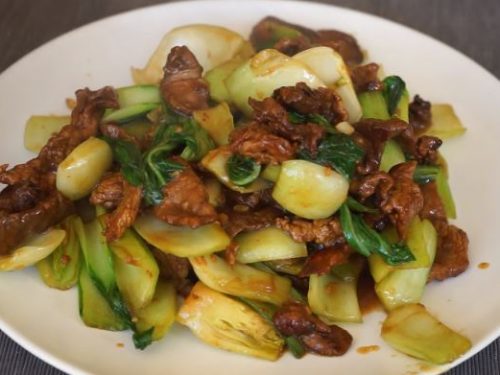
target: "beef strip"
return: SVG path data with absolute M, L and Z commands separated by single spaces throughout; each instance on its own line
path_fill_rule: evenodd
M 58 166 L 75 147 L 90 137 L 96 135 L 98 131 L 98 125 L 103 113 L 106 108 L 116 108 L 118 105 L 115 92 L 111 87 L 105 87 L 96 91 L 92 91 L 86 88 L 76 92 L 77 104 L 71 115 L 71 124 L 63 127 L 60 132 L 52 136 L 47 143 L 42 149 L 37 157 L 23 164 L 18 165 L 11 169 L 0 173 L 0 182 L 9 185 L 14 185 L 28 182 L 33 185 L 39 185 L 42 175 L 49 172 L 55 172 Z
M 192 268 L 187 258 L 183 258 L 170 254 L 164 252 L 154 247 L 152 252 L 158 264 L 161 278 L 171 281 L 179 294 L 184 297 L 188 295 L 194 284 L 189 275 L 192 273 Z
M 409 106 L 409 121 L 411 126 L 416 134 L 420 134 L 424 132 L 431 124 L 431 103 L 423 99 L 417 94 L 412 101 Z
M 313 251 L 309 254 L 301 271 L 298 277 L 306 277 L 313 274 L 320 275 L 330 272 L 331 268 L 337 265 L 346 263 L 348 261 L 351 250 L 346 244 L 342 243 L 333 247 L 326 247 L 322 249 Z
M 122 198 L 115 210 L 106 216 L 106 227 L 104 233 L 108 242 L 110 242 L 120 238 L 125 232 L 134 222 L 139 212 L 142 196 L 142 188 L 132 185 L 122 177 L 122 189 L 123 193 Z
M 273 323 L 280 333 L 286 336 L 296 336 L 308 352 L 315 353 L 324 356 L 339 356 L 344 354 L 349 348 L 352 342 L 352 336 L 345 330 L 335 325 L 329 326 L 313 315 L 306 305 L 296 302 L 288 302 L 281 307 L 273 316 Z
M 168 183 L 163 188 L 164 197 L 161 203 L 154 207 L 154 214 L 160 219 L 172 225 L 187 226 L 194 228 L 213 222 L 217 220 L 217 214 L 215 208 L 208 202 L 208 194 L 202 181 L 187 164 L 184 169 L 176 174 L 176 176 Z
M 96 206 L 100 205 L 109 210 L 113 210 L 119 205 L 123 198 L 124 194 L 124 179 L 123 175 L 119 172 L 114 172 L 116 173 L 111 173 L 105 176 L 94 189 L 91 194 L 89 200 L 91 204 Z
M 34 207 L 19 212 L 9 213 L 8 215 L 0 217 L 0 251 L 0 255 L 7 254 L 26 239 L 33 235 L 43 232 L 51 226 L 61 221 L 66 217 L 73 213 L 74 208 L 71 201 L 62 196 L 57 190 L 53 189 L 47 193 L 36 203 Z
M 276 226 L 281 229 L 289 233 L 294 240 L 298 242 L 313 242 L 327 246 L 333 246 L 338 243 L 344 241 L 342 229 L 338 218 L 312 220 L 312 221 L 304 219 L 291 219 L 287 217 L 276 218 Z
M 419 186 L 413 180 L 413 176 L 416 165 L 415 161 L 398 164 L 391 169 L 389 173 L 378 171 L 352 181 L 350 187 L 350 192 L 362 202 L 370 199 L 373 205 L 381 209 L 381 213 L 385 214 L 391 222 L 396 228 L 400 239 L 405 239 L 410 222 L 421 210 L 424 203 L 424 199 Z
M 310 89 L 304 82 L 300 82 L 293 86 L 287 86 L 276 89 L 273 94 L 273 98 L 287 110 L 297 112 L 301 114 L 318 114 L 326 118 L 332 125 L 347 120 L 347 112 L 340 97 L 332 90 L 327 88 L 322 87 L 315 89 Z
M 295 147 L 287 140 L 274 134 L 257 123 L 254 122 L 240 127 L 234 130 L 230 135 L 230 147 L 232 152 L 253 158 L 260 164 L 279 164 L 284 161 L 292 159 L 295 154 Z
M 106 108 L 116 108 L 118 104 L 114 90 L 109 87 L 105 87 L 94 92 L 88 89 L 77 90 L 76 95 L 77 101 L 71 116 L 71 123 L 62 128 L 60 132 L 52 136 L 36 158 L 7 170 L 6 166 L 0 167 L 0 183 L 11 185 L 0 192 L 0 198 L 2 215 L 0 219 L 0 238 L 6 239 L 0 243 L 0 254 L 7 254 L 29 237 L 42 232 L 59 222 L 74 211 L 73 203 L 58 192 L 55 185 L 55 173 L 59 164 L 64 160 L 73 149 L 88 138 L 97 134 L 99 122 Z M 10 207 L 5 201 L 13 197 Z
M 355 90 L 358 94 L 369 91 L 378 91 L 383 89 L 383 84 L 378 78 L 379 65 L 375 63 L 370 63 L 365 65 L 359 66 L 352 68 L 350 73 L 351 77 Z
M 390 169 L 389 173 L 394 180 L 394 185 L 388 195 L 388 199 L 383 202 L 380 206 L 383 213 L 387 214 L 392 223 L 396 228 L 400 239 L 406 239 L 409 226 L 412 220 L 421 210 L 423 206 L 423 196 L 419 187 L 413 180 L 413 176 L 417 162 L 412 161 L 399 164 Z
M 168 55 L 166 64 L 164 68 L 164 76 L 160 84 L 160 90 L 164 100 L 173 110 L 181 114 L 190 115 L 196 110 L 208 108 L 209 92 L 208 85 L 202 78 L 202 68 L 193 54 L 186 46 L 178 46 L 173 48 Z
M 438 193 L 436 183 L 432 181 L 426 184 L 420 186 L 421 191 L 423 196 L 424 203 L 419 215 L 423 219 L 428 219 L 434 223 L 443 221 L 446 222 L 447 218 L 444 206 Z
M 274 48 L 290 56 L 315 46 L 327 46 L 337 51 L 348 65 L 353 65 L 361 63 L 363 59 L 363 54 L 355 38 L 348 34 L 335 30 L 321 30 L 317 31 L 294 24 L 289 23 L 275 17 L 267 16 L 255 25 L 250 36 L 250 41 L 257 51 L 266 48 Z M 276 32 L 277 28 L 288 30 L 294 30 L 300 34 L 296 35 Z
M 283 216 L 283 211 L 270 207 L 243 212 L 228 210 L 220 214 L 219 218 L 226 232 L 233 238 L 238 234 L 245 231 L 261 229 L 274 225 L 276 218 Z
M 450 225 L 443 221 L 438 222 L 434 220 L 434 225 L 438 232 L 438 242 L 436 256 L 429 275 L 429 280 L 436 280 L 441 281 L 447 278 L 457 276 L 466 270 L 469 266 L 468 251 L 468 245 L 469 243 L 467 235 L 464 231 L 454 225 Z
M 389 120 L 363 119 L 354 125 L 356 132 L 363 136 L 360 143 L 358 134 L 358 142 L 365 151 L 365 156 L 363 162 L 358 165 L 357 170 L 358 173 L 364 175 L 378 170 L 385 144 L 389 140 L 399 135 L 409 127 L 407 123 L 397 118 L 393 118 Z
M 315 43 L 332 48 L 340 54 L 347 65 L 352 66 L 362 63 L 364 57 L 360 47 L 354 37 L 346 33 L 337 30 L 330 29 L 326 30 L 320 30 L 317 32 L 318 38 L 313 40 Z
M 438 151 L 439 148 L 442 144 L 442 140 L 436 137 L 432 136 L 425 136 L 425 135 L 418 138 L 416 142 L 415 153 L 415 157 L 419 164 L 436 164 L 439 156 Z

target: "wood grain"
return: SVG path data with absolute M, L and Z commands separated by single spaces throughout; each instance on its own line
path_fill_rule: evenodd
M 343 6 L 381 16 L 406 25 L 430 35 L 456 48 L 476 61 L 498 77 L 500 77 L 500 50 L 498 42 L 498 22 L 500 18 L 500 0 L 494 0 L 405 0 L 325 0 L 320 2 Z M 0 0 L 0 73 L 27 53 L 48 41 L 74 28 L 107 16 L 139 7 L 161 3 L 169 1 L 155 0 Z M 0 330 L 0 374 L 12 375 L 17 374 L 58 375 L 63 373 L 33 356 L 11 340 Z M 449 372 L 450 375 L 496 375 L 500 374 L 500 339 L 460 366 Z

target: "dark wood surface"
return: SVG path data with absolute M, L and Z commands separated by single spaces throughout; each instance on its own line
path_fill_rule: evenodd
M 338 5 L 374 14 L 399 22 L 428 34 L 454 47 L 469 56 L 494 74 L 497 78 L 500 77 L 500 50 L 498 26 L 500 19 L 500 0 L 329 0 L 320 2 Z M 169 1 L 151 0 L 0 0 L 0 73 L 25 54 L 55 37 L 82 25 L 109 15 L 144 6 Z M 0 374 L 36 374 L 53 375 L 62 373 L 33 356 L 11 340 L 0 330 Z M 481 352 L 448 373 L 455 375 L 496 375 L 500 374 L 500 338 Z

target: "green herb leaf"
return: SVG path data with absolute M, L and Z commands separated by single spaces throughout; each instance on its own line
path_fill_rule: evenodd
M 231 181 L 235 184 L 241 186 L 247 185 L 254 181 L 259 175 L 261 170 L 261 165 L 259 164 L 252 158 L 240 155 L 232 155 L 227 161 L 226 167 L 228 175 Z
M 301 124 L 312 123 L 323 126 L 327 132 L 332 133 L 337 133 L 336 129 L 332 125 L 324 116 L 317 114 L 309 114 L 305 115 L 295 112 L 288 112 L 288 120 L 293 124 Z
M 367 225 L 361 217 L 362 216 L 352 214 L 346 204 L 343 204 L 340 209 L 340 221 L 345 238 L 350 246 L 364 256 L 368 256 L 373 253 L 379 254 L 388 265 L 396 265 L 416 260 L 410 249 L 404 244 L 390 244 L 378 233 Z
M 133 340 L 135 348 L 142 350 L 143 350 L 153 342 L 153 337 L 154 327 L 151 327 L 151 328 L 143 332 L 135 332 L 133 335 Z
M 435 180 L 440 170 L 440 166 L 424 165 L 418 165 L 415 170 L 413 177 L 413 180 L 418 184 L 426 184 L 430 182 Z
M 111 146 L 113 153 L 114 159 L 120 164 L 122 173 L 126 180 L 131 184 L 135 186 L 139 186 L 143 184 L 143 165 L 141 152 L 134 143 L 119 139 L 115 139 L 104 136 L 102 138 Z
M 348 197 L 346 201 L 347 206 L 353 211 L 359 212 L 362 213 L 379 213 L 379 210 L 376 208 L 371 208 L 364 205 L 357 201 L 353 198 L 349 196 Z
M 301 150 L 298 154 L 299 158 L 317 163 L 323 165 L 330 166 L 349 179 L 351 178 L 355 171 L 357 163 L 363 158 L 364 152 L 362 148 L 356 144 L 352 138 L 347 135 L 340 133 L 328 134 L 320 143 L 317 154 L 315 158 L 313 158 L 308 150 Z
M 405 82 L 398 76 L 390 76 L 383 79 L 384 88 L 383 92 L 387 105 L 388 111 L 391 116 L 395 113 L 397 107 L 405 90 L 406 86 Z

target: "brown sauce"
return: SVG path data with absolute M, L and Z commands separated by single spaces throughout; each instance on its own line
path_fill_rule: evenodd
M 124 346 L 124 343 L 120 342 L 119 341 L 116 345 L 116 347 L 121 348 L 125 347 Z
M 382 306 L 375 292 L 375 285 L 374 281 L 369 272 L 368 267 L 366 267 L 361 274 L 358 283 L 357 292 L 360 309 L 363 315 L 367 314 L 374 311 L 382 309 Z
M 360 354 L 369 354 L 369 353 L 378 351 L 381 348 L 377 345 L 371 345 L 367 346 L 362 346 L 356 349 L 356 351 Z
M 490 263 L 486 262 L 481 262 L 480 264 L 479 262 L 478 268 L 481 269 L 488 269 L 490 267 Z

